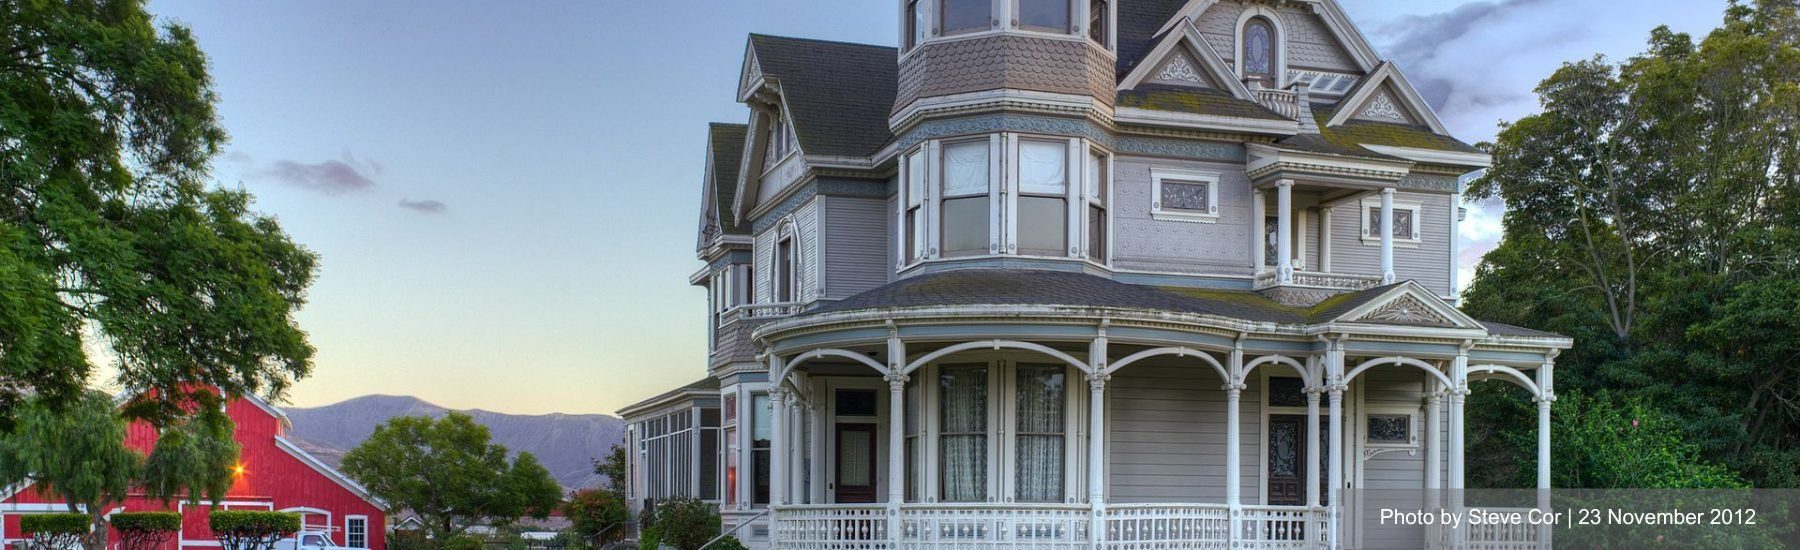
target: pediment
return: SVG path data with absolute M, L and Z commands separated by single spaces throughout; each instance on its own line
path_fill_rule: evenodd
M 1359 120 L 1425 126 L 1440 135 L 1449 135 L 1448 131 L 1422 97 L 1393 63 L 1388 61 L 1383 63 L 1360 82 L 1341 100 L 1336 111 L 1326 123 L 1325 127 L 1333 127 L 1351 120 Z
M 1207 88 L 1218 88 L 1217 82 L 1202 69 L 1198 60 L 1185 48 L 1179 48 L 1169 54 L 1155 71 L 1149 81 L 1161 84 Z
M 1360 105 L 1356 106 L 1352 115 L 1352 119 L 1381 122 L 1404 124 L 1415 124 L 1421 117 L 1404 105 L 1390 85 L 1384 85 Z
M 1378 295 L 1371 297 L 1340 315 L 1328 320 L 1334 322 L 1381 325 L 1391 325 L 1432 328 L 1485 330 L 1480 323 L 1464 314 L 1416 282 L 1407 281 L 1397 285 L 1392 285 Z
M 1254 101 L 1254 96 L 1236 77 L 1221 55 L 1200 35 L 1193 25 L 1185 20 L 1163 36 L 1144 58 L 1153 62 L 1140 63 L 1120 83 L 1118 90 L 1131 90 L 1144 83 L 1172 84 L 1219 89 L 1238 99 Z

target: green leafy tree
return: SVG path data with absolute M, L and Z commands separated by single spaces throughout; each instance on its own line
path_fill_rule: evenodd
M 410 509 L 419 515 L 434 540 L 446 541 L 463 534 L 471 526 L 483 523 L 505 524 L 526 516 L 543 518 L 561 502 L 561 489 L 531 454 L 522 452 L 509 463 L 505 447 L 490 443 L 489 431 L 464 414 L 452 412 L 437 421 L 427 417 L 396 417 L 378 426 L 369 438 L 345 455 L 341 469 L 397 509 Z
M 280 394 L 292 380 L 309 374 L 313 350 L 293 318 L 315 273 L 316 256 L 291 241 L 274 219 L 251 211 L 249 194 L 207 186 L 211 162 L 227 138 L 215 111 L 216 97 L 203 53 L 186 26 L 156 23 L 140 0 L 0 1 L 0 343 L 0 429 L 12 422 L 28 395 L 59 404 L 79 398 L 96 361 L 83 350 L 84 335 L 104 343 L 122 386 L 156 396 L 130 411 L 160 423 L 181 415 L 188 400 L 217 401 L 210 388 L 224 388 L 224 396 L 251 393 Z
M 614 444 L 603 458 L 594 461 L 594 472 L 606 478 L 606 488 L 615 494 L 622 502 L 625 498 L 628 478 L 628 470 L 624 445 Z
M 223 500 L 234 480 L 234 473 L 241 449 L 233 437 L 235 425 L 226 413 L 217 408 L 205 408 L 179 424 L 164 428 L 144 465 L 143 486 L 146 493 L 166 501 L 181 498 L 191 503 Z
M 271 550 L 278 541 L 299 531 L 303 526 L 300 514 L 284 512 L 232 510 L 216 510 L 209 513 L 209 528 L 225 550 Z
M 1537 88 L 1543 111 L 1505 125 L 1492 145 L 1493 167 L 1470 187 L 1471 198 L 1501 198 L 1507 205 L 1504 241 L 1483 259 L 1463 306 L 1478 317 L 1560 332 L 1576 338 L 1576 347 L 1558 358 L 1557 384 L 1562 390 L 1617 391 L 1669 420 L 1682 436 L 1639 443 L 1678 441 L 1698 446 L 1692 458 L 1725 464 L 1758 487 L 1800 487 L 1800 329 L 1792 314 L 1800 304 L 1800 18 L 1792 1 L 1761 0 L 1727 6 L 1722 25 L 1701 40 L 1663 28 L 1652 30 L 1646 51 L 1615 66 L 1599 58 L 1564 65 Z M 1490 430 L 1495 462 L 1528 463 L 1533 452 L 1520 435 L 1534 424 L 1477 418 L 1471 434 Z M 1555 463 L 1557 483 L 1609 481 L 1564 470 L 1585 462 L 1574 459 Z M 1556 424 L 1558 442 L 1576 437 L 1564 423 Z M 1621 477 L 1618 483 L 1660 483 L 1660 479 Z M 1505 471 L 1474 484 L 1505 484 Z M 1654 457 L 1669 450 L 1643 449 Z
M 35 489 L 47 495 L 56 495 L 69 505 L 70 512 L 84 512 L 94 534 L 86 539 L 89 549 L 102 550 L 108 548 L 108 520 L 104 513 L 123 501 L 141 470 L 142 455 L 125 445 L 126 423 L 117 415 L 110 397 L 98 391 L 88 391 L 61 410 L 54 410 L 40 399 L 29 400 L 12 431 L 0 434 L 0 486 L 23 481 L 32 482 Z
M 564 516 L 570 520 L 574 530 L 597 544 L 602 544 L 619 538 L 625 531 L 614 527 L 618 523 L 626 521 L 629 517 L 629 512 L 623 499 L 610 490 L 593 488 L 574 491 L 563 505 Z

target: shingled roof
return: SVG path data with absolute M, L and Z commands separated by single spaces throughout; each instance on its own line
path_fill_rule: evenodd
M 1186 4 L 1188 0 L 1144 0 L 1127 2 L 1116 2 L 1117 48 L 1117 74 L 1121 77 L 1131 71 L 1156 45 L 1161 36 L 1156 32 Z
M 892 47 L 752 34 L 749 45 L 761 71 L 779 82 L 801 149 L 810 155 L 865 157 L 873 154 L 891 140 L 887 117 L 894 102 L 897 80 L 897 50 Z
M 1275 120 L 1290 120 L 1255 102 L 1241 99 L 1217 90 L 1191 88 L 1163 85 L 1139 85 L 1135 89 L 1118 92 L 1117 106 L 1130 107 L 1163 111 Z
M 1253 291 L 1186 287 L 1134 285 L 1084 273 L 1022 269 L 963 269 L 912 276 L 812 310 L 804 316 L 841 312 L 925 307 L 1019 305 L 1143 309 L 1223 316 L 1248 321 L 1287 324 L 1309 324 L 1333 321 L 1407 283 L 1401 282 L 1338 295 L 1306 308 L 1284 305 Z M 1481 322 L 1491 335 L 1557 337 L 1553 334 L 1495 323 Z
M 709 131 L 709 143 L 713 177 L 712 186 L 715 211 L 709 214 L 717 217 L 716 221 L 724 234 L 748 234 L 748 228 L 737 225 L 735 216 L 721 214 L 734 203 L 737 189 L 736 183 L 740 172 L 747 126 L 743 124 L 721 123 L 711 123 Z

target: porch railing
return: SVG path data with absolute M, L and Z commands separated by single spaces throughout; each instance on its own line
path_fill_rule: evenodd
M 1265 88 L 1258 88 L 1252 92 L 1258 103 L 1286 118 L 1295 119 L 1299 118 L 1299 108 L 1296 91 Z
M 908 504 L 901 507 L 901 540 L 904 548 L 915 549 L 944 548 L 1021 548 L 1066 549 L 1090 548 L 1089 521 L 1092 507 L 1082 504 Z
M 1465 540 L 1464 548 L 1475 550 L 1503 550 L 1539 548 L 1540 526 L 1529 524 L 1489 524 L 1465 525 L 1462 529 Z M 1533 508 L 1508 508 L 1482 507 L 1485 512 L 1516 513 L 1521 517 Z M 1450 530 L 1440 529 L 1442 536 L 1449 536 Z
M 1348 290 L 1363 290 L 1381 285 L 1381 277 L 1377 275 L 1366 275 L 1302 271 L 1295 271 L 1291 285 Z M 1273 269 L 1256 273 L 1254 280 L 1254 289 L 1260 289 L 1277 286 L 1277 274 Z
M 1114 504 L 1106 506 L 1104 548 L 1123 550 L 1178 549 L 1202 549 L 1225 548 L 1230 530 L 1229 509 L 1225 504 Z
M 864 549 L 868 550 L 964 548 L 1003 549 L 1023 548 L 1072 549 L 1102 548 L 1124 550 L 1228 548 L 1232 543 L 1231 510 L 1224 504 L 1117 504 L 1106 507 L 1101 533 L 1090 533 L 1093 509 L 1085 504 L 909 504 L 901 505 L 896 537 L 890 537 L 888 510 L 884 504 L 781 505 L 774 509 L 772 534 L 777 547 L 810 550 Z M 1326 509 L 1289 506 L 1242 506 L 1235 548 L 1272 549 L 1318 548 L 1324 544 L 1328 517 Z

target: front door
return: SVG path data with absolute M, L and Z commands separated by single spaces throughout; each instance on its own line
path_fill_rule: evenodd
M 876 503 L 876 442 L 875 425 L 838 423 L 836 430 L 836 455 L 835 503 Z
M 1302 505 L 1306 503 L 1305 481 L 1306 477 L 1305 462 L 1306 451 L 1305 416 L 1295 415 L 1270 415 L 1269 420 L 1268 447 L 1268 480 L 1266 500 L 1269 505 Z

